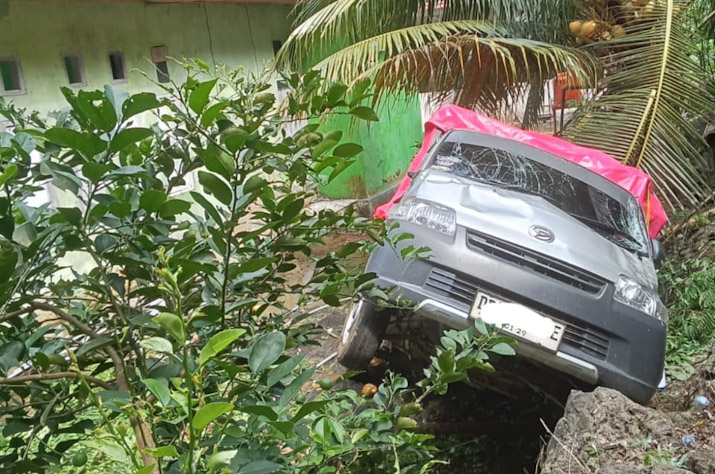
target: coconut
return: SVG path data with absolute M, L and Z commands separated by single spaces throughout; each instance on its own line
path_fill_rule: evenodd
M 569 29 L 572 34 L 576 36 L 579 34 L 582 28 L 583 24 L 583 22 L 579 20 L 576 20 L 569 23 Z
M 596 33 L 597 25 L 595 21 L 588 21 L 583 23 L 580 33 L 582 36 L 591 37 Z
M 621 38 L 625 36 L 626 32 L 624 28 L 620 25 L 614 25 L 611 30 L 611 33 L 614 38 Z

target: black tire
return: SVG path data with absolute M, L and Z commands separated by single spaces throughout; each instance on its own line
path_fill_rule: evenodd
M 360 370 L 366 368 L 381 344 L 389 319 L 387 312 L 378 312 L 374 304 L 362 298 L 355 302 L 345 323 L 337 351 L 337 359 L 340 364 L 349 369 Z

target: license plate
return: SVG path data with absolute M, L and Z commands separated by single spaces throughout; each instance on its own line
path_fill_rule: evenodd
M 478 292 L 473 306 L 470 313 L 470 318 L 481 318 L 486 322 L 494 325 L 501 332 L 517 338 L 540 346 L 550 351 L 556 352 L 564 333 L 564 325 L 540 314 L 522 305 L 505 302 L 486 293 Z

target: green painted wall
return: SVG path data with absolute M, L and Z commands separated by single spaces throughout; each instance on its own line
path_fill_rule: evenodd
M 397 97 L 379 107 L 376 111 L 380 121 L 367 123 L 352 123 L 348 116 L 340 116 L 327 123 L 326 127 L 343 130 L 351 140 L 362 145 L 365 149 L 357 162 L 347 169 L 328 185 L 321 188 L 321 192 L 326 196 L 336 198 L 363 197 L 372 197 L 387 189 L 402 179 L 422 139 L 420 103 L 417 97 Z
M 65 53 L 78 53 L 82 55 L 87 85 L 81 89 L 96 89 L 112 82 L 108 56 L 109 51 L 123 51 L 128 72 L 134 68 L 149 71 L 155 78 L 153 66 L 149 61 L 151 46 L 166 45 L 171 57 L 197 57 L 211 63 L 212 58 L 231 67 L 243 66 L 248 70 L 259 71 L 273 56 L 272 40 L 285 40 L 290 30 L 290 6 L 280 5 L 192 4 L 163 4 L 72 2 L 36 2 L 16 1 L 0 2 L 0 57 L 19 57 L 27 92 L 22 95 L 5 97 L 20 106 L 47 112 L 66 106 L 58 87 L 68 85 L 61 57 Z M 130 72 L 128 81 L 117 85 L 131 92 L 151 90 L 163 92 L 137 72 Z M 169 62 L 171 78 L 183 80 L 181 68 Z

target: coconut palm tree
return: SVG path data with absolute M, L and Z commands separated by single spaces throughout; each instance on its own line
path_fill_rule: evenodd
M 315 67 L 331 79 L 355 85 L 367 77 L 374 80 L 378 101 L 397 91 L 411 93 L 430 91 L 452 96 L 456 103 L 498 115 L 505 110 L 505 105 L 527 92 L 530 84 L 541 85 L 559 72 L 568 70 L 585 82 L 592 82 L 596 68 L 591 57 L 568 45 L 569 39 L 566 19 L 574 16 L 577 10 L 572 0 L 306 0 L 297 7 L 297 25 L 279 53 L 278 60 L 283 67 L 302 68 Z
M 594 8 L 587 12 L 595 21 L 596 31 L 585 48 L 600 59 L 607 74 L 599 82 L 595 99 L 578 110 L 563 132 L 564 136 L 572 141 L 601 149 L 631 165 L 641 167 L 653 177 L 661 197 L 674 208 L 687 204 L 695 204 L 708 193 L 707 170 L 713 164 L 702 162 L 704 142 L 691 123 L 693 118 L 706 115 L 715 108 L 712 92 L 712 76 L 703 69 L 704 63 L 696 56 L 701 38 L 691 27 L 694 23 L 693 16 L 709 4 L 712 10 L 713 1 L 659 0 L 636 0 L 615 4 L 595 1 Z M 614 37 L 603 26 L 612 24 L 621 25 L 618 36 Z
M 369 77 L 374 80 L 376 101 L 384 100 L 396 92 L 434 92 L 460 105 L 502 117 L 522 95 L 529 94 L 524 124 L 533 124 L 545 82 L 566 70 L 584 86 L 596 86 L 597 95 L 571 120 L 563 133 L 572 141 L 602 149 L 629 164 L 642 167 L 654 176 L 659 193 L 674 207 L 700 199 L 710 190 L 702 177 L 698 138 L 688 119 L 713 107 L 712 96 L 705 93 L 706 85 L 699 63 L 690 57 L 695 39 L 685 26 L 685 12 L 693 6 L 691 0 L 303 0 L 296 8 L 297 25 L 278 55 L 278 64 L 287 68 L 316 68 L 329 78 L 354 85 Z M 697 4 L 714 0 L 694 0 Z

